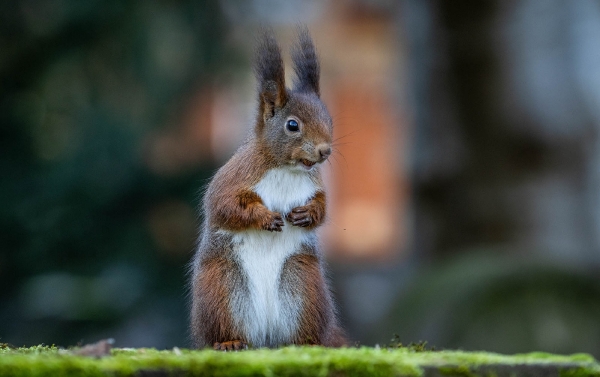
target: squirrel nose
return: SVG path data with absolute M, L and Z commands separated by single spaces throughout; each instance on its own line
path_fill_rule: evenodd
M 316 148 L 319 154 L 320 159 L 323 160 L 327 159 L 331 153 L 332 152 L 331 147 L 327 144 L 320 144 L 322 145 L 318 145 L 317 148 Z

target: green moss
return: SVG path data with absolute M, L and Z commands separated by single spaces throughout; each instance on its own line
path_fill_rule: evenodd
M 412 342 L 405 346 L 400 340 L 400 336 L 398 334 L 394 334 L 394 337 L 390 341 L 390 345 L 384 345 L 384 348 L 389 348 L 393 349 L 400 348 L 405 348 L 409 350 L 409 351 L 418 352 L 435 351 L 435 347 L 427 347 L 427 341 L 421 341 L 416 343 Z
M 499 365 L 505 369 L 514 366 L 521 368 L 531 365 L 538 368 L 546 366 L 561 370 L 561 376 L 577 377 L 584 376 L 600 376 L 600 366 L 590 355 L 563 356 L 537 353 L 511 356 L 480 352 L 445 351 L 435 352 L 402 348 L 394 349 L 361 347 L 363 348 L 329 349 L 318 347 L 288 347 L 276 350 L 266 349 L 224 353 L 207 350 L 158 351 L 153 349 L 114 349 L 111 356 L 98 359 L 76 355 L 53 346 L 39 346 L 28 348 L 0 348 L 0 376 L 36 376 L 51 375 L 74 376 L 132 376 L 144 371 L 152 371 L 158 375 L 215 376 L 409 376 L 422 376 L 426 370 L 436 370 L 438 375 L 466 376 L 471 377 L 480 375 L 491 376 Z
M 592 365 L 578 367 L 560 371 L 560 377 L 596 377 L 600 376 L 600 364 Z
M 464 366 L 453 366 L 439 367 L 439 371 L 442 375 L 447 376 L 470 377 L 476 377 L 476 374 L 467 366 L 462 365 Z

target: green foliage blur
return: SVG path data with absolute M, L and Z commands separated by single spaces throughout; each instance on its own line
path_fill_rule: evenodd
M 194 89 L 202 86 L 225 68 L 222 63 L 236 61 L 223 47 L 226 26 L 217 4 L 212 1 L 147 2 L 143 1 L 48 1 L 34 0 L 0 2 L 0 341 L 22 346 L 49 342 L 65 346 L 111 336 L 117 339 L 117 346 L 141 346 L 168 347 L 186 345 L 186 268 L 196 237 L 198 193 L 214 167 L 200 166 L 165 175 L 152 170 L 147 162 L 146 151 L 149 138 L 177 116 L 184 99 Z M 164 236 L 175 232 L 184 242 L 165 241 Z

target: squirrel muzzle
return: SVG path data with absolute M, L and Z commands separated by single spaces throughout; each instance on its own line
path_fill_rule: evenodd
M 301 166 L 308 170 L 310 170 L 315 164 L 324 162 L 332 153 L 332 149 L 329 143 L 324 142 L 312 147 L 311 145 L 308 149 L 306 144 L 303 148 L 303 153 L 297 159 Z M 310 149 L 310 151 L 306 150 Z

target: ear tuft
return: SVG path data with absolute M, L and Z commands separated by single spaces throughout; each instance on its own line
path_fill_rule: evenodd
M 275 109 L 283 107 L 287 101 L 287 91 L 285 85 L 285 78 L 284 67 L 280 49 L 273 35 L 273 31 L 269 28 L 265 28 L 261 32 L 256 49 L 254 69 L 258 81 L 260 105 L 264 115 L 270 114 L 274 114 Z
M 298 28 L 298 41 L 292 50 L 292 58 L 294 65 L 294 69 L 297 77 L 294 83 L 294 89 L 303 92 L 313 92 L 318 96 L 320 96 L 319 80 L 320 74 L 320 67 L 314 45 L 307 27 L 301 24 Z

